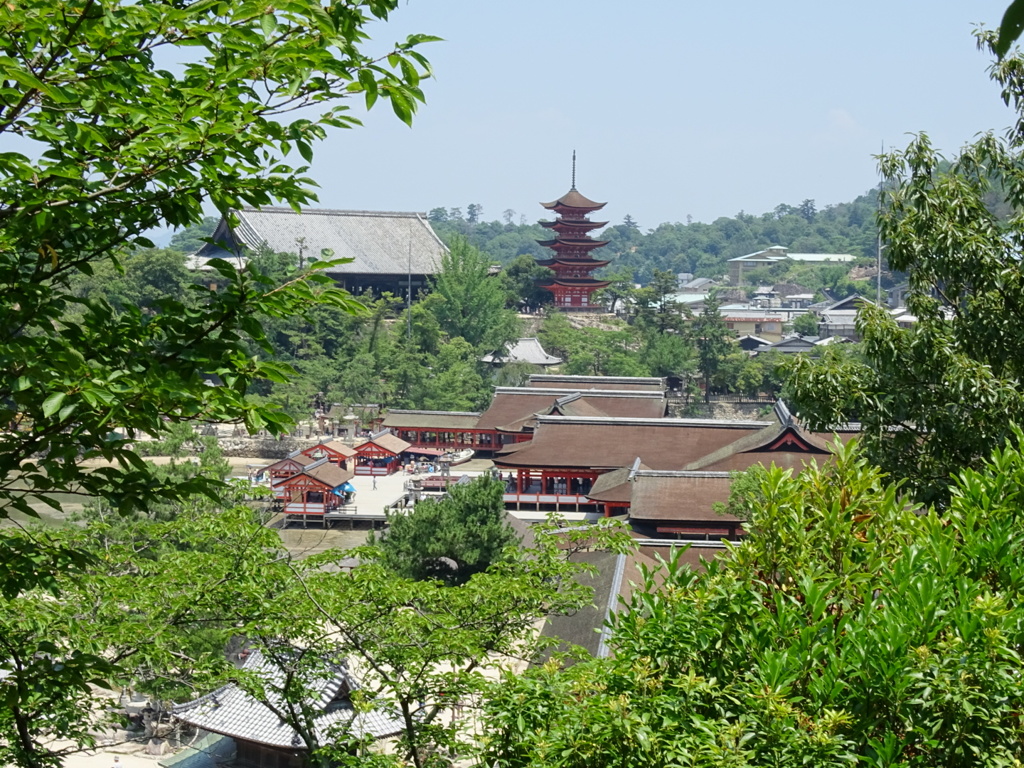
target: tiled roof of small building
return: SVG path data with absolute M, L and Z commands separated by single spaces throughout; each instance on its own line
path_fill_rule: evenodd
M 316 448 L 322 446 L 349 459 L 357 453 L 345 442 L 339 439 L 335 439 L 325 443 L 321 443 L 304 450 L 306 454 L 314 452 Z
M 348 481 L 352 478 L 354 473 L 350 470 L 341 467 L 328 461 L 321 465 L 313 467 L 307 467 L 304 471 L 304 473 L 324 483 L 332 488 L 336 488 Z
M 196 727 L 237 739 L 301 752 L 307 748 L 291 726 L 280 719 L 270 708 L 283 709 L 284 701 L 280 692 L 284 678 L 282 670 L 257 650 L 249 655 L 243 669 L 262 679 L 266 703 L 249 694 L 237 684 L 231 683 L 193 701 L 172 707 L 173 716 Z M 327 663 L 323 672 L 306 685 L 314 698 L 306 703 L 321 712 L 314 720 L 315 734 L 322 743 L 331 738 L 331 734 L 341 729 L 359 737 L 383 738 L 401 733 L 402 726 L 396 714 L 379 710 L 356 712 L 347 698 L 349 692 L 358 686 L 342 663 Z
M 371 444 L 373 444 L 385 450 L 397 455 L 407 450 L 412 444 L 389 432 L 376 433 L 356 446 L 356 451 L 361 453 L 360 449 Z
M 281 468 L 288 466 L 293 466 L 304 467 L 314 463 L 318 460 L 296 451 L 295 455 L 291 455 L 279 461 L 265 467 L 261 471 L 261 473 L 269 473 Z
M 519 338 L 504 354 L 489 354 L 480 358 L 482 362 L 495 364 L 521 362 L 540 366 L 561 364 L 562 359 L 548 354 L 543 348 L 539 340 L 535 337 Z
M 353 477 L 353 472 L 330 462 L 328 458 L 324 457 L 308 465 L 294 475 L 274 481 L 271 487 L 278 488 L 288 486 L 298 477 L 303 476 L 312 478 L 329 489 L 334 489 L 345 483 Z

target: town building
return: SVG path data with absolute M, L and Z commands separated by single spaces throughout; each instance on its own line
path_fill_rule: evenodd
M 728 305 L 720 307 L 719 311 L 728 329 L 732 331 L 738 336 L 754 335 L 770 342 L 782 340 L 785 325 L 790 319 L 788 314 L 778 311 L 751 308 L 747 305 Z
M 733 258 L 728 261 L 730 283 L 736 286 L 745 284 L 747 280 L 747 274 L 758 268 L 769 267 L 784 261 L 843 264 L 855 261 L 855 256 L 848 254 L 790 253 L 788 249 L 781 246 L 775 245 L 759 251 Z
M 194 700 L 175 705 L 171 710 L 172 718 L 191 727 L 230 738 L 235 744 L 234 765 L 244 768 L 294 768 L 309 763 L 308 748 L 296 730 L 277 713 L 295 709 L 293 697 L 285 694 L 289 689 L 288 673 L 280 666 L 257 649 L 248 654 L 242 669 L 262 682 L 262 692 L 258 698 L 236 683 L 230 683 Z M 352 697 L 360 685 L 342 661 L 325 661 L 323 672 L 309 683 L 309 696 L 303 700 L 302 707 L 311 707 L 308 724 L 320 744 L 333 743 L 347 733 L 358 739 L 380 740 L 398 735 L 404 730 L 398 713 L 387 710 L 353 706 Z

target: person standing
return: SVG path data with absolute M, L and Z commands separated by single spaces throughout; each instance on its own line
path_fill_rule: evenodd
M 372 490 L 376 490 L 377 488 L 377 480 L 376 476 L 372 476 Z

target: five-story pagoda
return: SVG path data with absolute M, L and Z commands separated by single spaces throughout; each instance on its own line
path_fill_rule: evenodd
M 537 285 L 553 293 L 555 307 L 565 311 L 599 311 L 603 308 L 592 300 L 592 293 L 609 285 L 609 281 L 602 281 L 591 277 L 591 272 L 610 263 L 597 260 L 590 255 L 592 250 L 607 245 L 607 241 L 594 240 L 589 236 L 588 231 L 605 226 L 608 222 L 593 222 L 587 219 L 587 215 L 604 207 L 607 203 L 598 203 L 590 200 L 577 191 L 575 184 L 575 156 L 574 152 L 572 186 L 569 192 L 552 202 L 542 204 L 544 208 L 554 211 L 558 216 L 554 221 L 540 223 L 545 227 L 554 231 L 556 235 L 554 239 L 538 242 L 556 252 L 554 257 L 546 260 L 537 260 L 539 264 L 553 270 L 555 274 L 550 278 L 538 281 Z

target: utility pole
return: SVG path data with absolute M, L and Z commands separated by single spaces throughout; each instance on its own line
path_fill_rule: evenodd
M 411 317 L 412 305 L 412 269 L 411 265 L 412 255 L 412 241 L 410 237 L 408 245 L 408 270 L 407 299 L 407 337 L 411 346 L 412 338 L 412 321 Z

